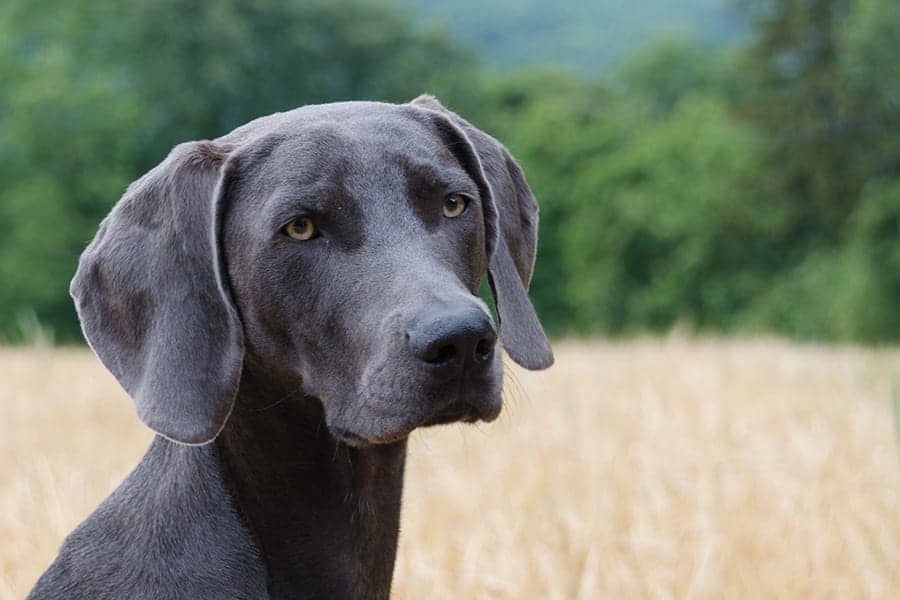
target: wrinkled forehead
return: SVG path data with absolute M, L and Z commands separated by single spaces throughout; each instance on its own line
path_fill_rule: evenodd
M 377 198 L 381 203 L 391 200 L 398 201 L 443 190 L 477 195 L 477 186 L 444 142 L 427 124 L 401 115 L 348 115 L 344 118 L 321 119 L 293 127 L 275 135 L 276 141 L 263 164 L 259 165 L 259 183 L 270 192 L 290 196 L 300 190 L 327 192 L 322 197 L 364 200 Z

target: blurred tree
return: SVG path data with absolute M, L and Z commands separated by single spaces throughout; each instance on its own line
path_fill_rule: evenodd
M 866 176 L 857 207 L 847 224 L 848 253 L 857 259 L 865 278 L 864 286 L 843 286 L 843 296 L 852 295 L 843 313 L 850 316 L 850 324 L 835 333 L 835 337 L 865 340 L 897 341 L 900 337 L 900 60 L 900 3 L 892 0 L 858 0 L 855 10 L 843 31 L 842 41 L 845 49 L 839 60 L 849 110 L 854 114 L 862 143 L 851 151 L 855 160 L 865 166 Z
M 873 262 L 874 257 L 894 256 L 900 240 L 896 235 L 900 188 L 891 183 L 900 172 L 900 68 L 893 57 L 900 55 L 900 5 L 892 0 L 770 0 L 744 3 L 754 24 L 755 39 L 743 54 L 740 71 L 750 80 L 739 103 L 740 111 L 767 135 L 767 160 L 755 179 L 785 205 L 791 227 L 779 241 L 781 260 L 776 280 L 749 320 L 759 325 L 799 337 L 883 341 L 900 339 L 896 307 L 900 305 L 900 275 L 891 261 Z M 893 239 L 884 231 L 895 231 Z
M 771 235 L 782 226 L 780 213 L 773 211 L 749 184 L 761 161 L 760 140 L 753 130 L 730 117 L 726 103 L 719 97 L 700 94 L 685 96 L 664 119 L 648 120 L 630 130 L 628 138 L 612 157 L 599 156 L 585 166 L 586 175 L 579 191 L 578 209 L 570 216 L 566 264 L 593 274 L 574 278 L 570 287 L 580 329 L 601 326 L 609 331 L 666 330 L 681 319 L 701 328 L 729 329 L 734 319 L 753 299 L 765 279 L 771 259 Z M 579 223 L 603 224 L 603 232 L 575 225 Z
M 651 103 L 652 112 L 657 115 L 663 115 L 671 111 L 686 94 L 709 93 L 720 94 L 733 89 L 736 85 L 735 71 L 729 60 L 729 52 L 715 51 L 708 45 L 685 39 L 664 39 L 646 51 L 623 63 L 615 74 L 615 81 L 624 88 L 631 97 L 642 98 Z
M 792 249 L 802 256 L 825 235 L 832 243 L 838 240 L 841 226 L 852 212 L 862 184 L 860 169 L 847 150 L 858 141 L 852 117 L 846 110 L 839 71 L 840 27 L 849 12 L 849 0 L 764 0 L 748 2 L 754 22 L 755 39 L 744 54 L 741 69 L 752 82 L 742 104 L 744 112 L 769 135 L 770 160 L 777 168 L 767 169 L 769 175 L 777 178 L 777 185 L 784 201 L 794 210 Z

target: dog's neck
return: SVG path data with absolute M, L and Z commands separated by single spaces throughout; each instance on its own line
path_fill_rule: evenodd
M 356 449 L 336 441 L 327 430 L 321 405 L 316 399 L 281 394 L 244 382 L 229 422 L 217 441 L 225 473 L 247 526 L 257 540 L 269 577 L 269 587 L 273 597 L 388 598 L 397 546 L 406 442 Z

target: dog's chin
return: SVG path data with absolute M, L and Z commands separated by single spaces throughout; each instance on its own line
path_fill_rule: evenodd
M 468 403 L 462 402 L 457 402 L 451 404 L 435 413 L 424 421 L 420 426 L 430 426 L 448 424 L 457 422 L 474 423 L 478 421 L 489 422 L 495 420 L 500 412 L 499 402 L 489 407 L 480 408 Z
M 459 422 L 467 423 L 484 422 L 491 422 L 499 416 L 502 407 L 499 398 L 495 401 L 476 405 L 462 401 L 450 403 L 415 424 L 402 423 L 393 428 L 389 428 L 378 431 L 364 431 L 363 427 L 352 427 L 329 425 L 329 430 L 335 439 L 348 446 L 359 448 L 377 445 L 387 445 L 405 440 L 417 428 L 449 424 Z
M 375 437 L 371 437 L 359 434 L 348 429 L 340 427 L 330 427 L 329 429 L 333 437 L 339 442 L 351 447 L 358 448 L 363 448 L 378 445 L 385 445 L 401 441 L 407 438 L 410 432 L 398 432 L 392 435 L 387 436 L 381 435 Z

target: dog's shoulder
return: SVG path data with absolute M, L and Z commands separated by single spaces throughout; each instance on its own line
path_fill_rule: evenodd
M 29 599 L 114 598 L 240 598 L 255 599 L 267 597 L 265 569 L 258 555 L 257 546 L 236 512 L 222 478 L 214 446 L 185 447 L 157 438 L 139 465 L 97 509 L 65 539 L 57 558 L 39 580 L 30 595 Z

